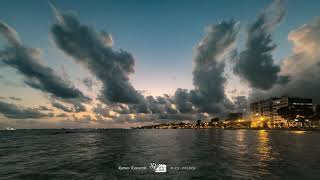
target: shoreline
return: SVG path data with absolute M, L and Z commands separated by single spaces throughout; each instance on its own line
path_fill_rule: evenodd
M 45 129 L 17 129 L 13 131 L 5 130 L 1 129 L 0 132 L 11 132 L 25 130 L 63 130 L 68 131 L 87 130 L 91 131 L 94 130 L 191 130 L 189 129 L 198 130 L 256 130 L 275 131 L 320 131 L 320 128 L 69 128 L 60 128 L 62 129 L 56 128 L 49 128 Z
M 217 130 L 258 130 L 275 131 L 320 131 L 320 128 L 161 128 L 131 128 L 134 129 L 145 129 L 160 130 L 177 129 L 187 129 L 204 130 L 212 129 Z

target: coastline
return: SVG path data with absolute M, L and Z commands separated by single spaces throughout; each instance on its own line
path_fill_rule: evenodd
M 19 131 L 42 130 L 57 130 L 66 131 L 65 134 L 72 133 L 79 130 L 86 132 L 97 131 L 95 130 L 100 131 L 106 130 L 104 131 L 113 130 L 160 130 L 184 130 L 188 129 L 188 130 L 192 129 L 197 130 L 256 130 L 275 131 L 320 131 L 320 128 L 152 128 L 136 127 L 133 127 L 129 128 L 57 128 L 37 129 L 17 129 L 14 131 L 9 131 L 4 129 L 0 129 L 0 132 L 12 132 Z

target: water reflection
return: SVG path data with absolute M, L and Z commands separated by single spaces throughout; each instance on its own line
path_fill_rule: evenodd
M 239 151 L 239 153 L 243 155 L 247 153 L 247 145 L 245 141 L 245 130 L 238 130 L 236 134 L 237 144 L 236 142 L 237 148 Z
M 89 131 L 77 130 L 69 133 L 65 130 L 39 130 L 7 132 L 1 132 L 0 141 L 0 179 L 48 179 L 49 175 L 54 179 L 319 179 L 320 175 L 319 142 L 320 132 L 284 131 L 226 130 L 186 130 L 105 130 Z M 117 167 L 121 165 L 148 166 L 150 162 L 163 163 L 168 166 L 168 172 L 163 174 L 155 173 L 149 169 L 144 171 L 120 171 Z M 170 170 L 169 166 L 196 166 L 196 171 L 178 171 Z
M 260 162 L 269 161 L 273 160 L 273 158 L 271 154 L 271 149 L 272 151 L 269 141 L 270 141 L 269 138 L 268 131 L 264 130 L 259 130 L 258 133 L 258 143 L 257 148 L 258 154 L 257 154 L 259 158 Z
M 272 147 L 270 144 L 269 132 L 265 130 L 260 130 L 258 131 L 257 132 L 257 150 L 256 154 L 257 162 L 257 177 L 261 177 L 266 176 L 271 174 L 271 170 L 269 166 L 271 161 L 275 159 L 274 158 L 272 154 Z
M 138 162 L 141 164 L 153 162 L 160 163 L 168 163 L 169 160 L 175 160 L 175 163 L 180 164 L 179 160 L 183 159 L 182 155 L 192 155 L 191 151 L 185 151 L 187 145 L 193 145 L 193 140 L 197 138 L 191 133 L 184 133 L 187 131 L 165 130 L 155 130 L 151 131 L 132 131 L 131 135 L 126 137 L 126 140 L 129 145 L 127 150 L 132 154 L 140 153 L 142 158 L 137 159 L 137 156 L 132 156 L 132 161 Z M 133 147 L 132 142 L 136 143 Z M 186 138 L 179 138 L 184 137 Z
M 297 134 L 299 135 L 304 134 L 307 132 L 305 131 L 291 131 L 292 133 Z

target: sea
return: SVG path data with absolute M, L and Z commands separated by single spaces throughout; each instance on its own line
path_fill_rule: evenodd
M 130 179 L 236 179 L 320 179 L 320 131 L 257 130 L 234 130 L 212 129 L 80 129 L 40 129 L 33 130 L 0 131 L 0 179 L 11 179 L 15 180 L 24 179 L 37 179 L 41 180 L 50 179 L 64 179 L 68 180 L 77 179 L 107 180 Z

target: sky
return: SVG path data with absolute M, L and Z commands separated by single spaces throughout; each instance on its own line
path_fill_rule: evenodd
M 232 111 L 245 111 L 245 106 L 250 100 L 265 97 L 285 95 L 306 96 L 313 98 L 316 103 L 319 99 L 316 92 L 307 92 L 303 87 L 306 82 L 311 89 L 316 89 L 319 85 L 312 80 L 317 79 L 318 45 L 313 36 L 317 37 L 320 2 L 315 0 L 301 1 L 296 0 L 284 1 L 277 0 L 213 1 L 209 0 L 197 1 L 165 0 L 161 1 L 129 0 L 111 1 L 48 1 L 36 0 L 28 1 L 2 0 L 0 8 L 0 102 L 0 127 L 9 125 L 28 128 L 53 127 L 128 127 L 146 123 L 156 123 L 161 120 L 193 120 L 199 116 L 212 117 Z

